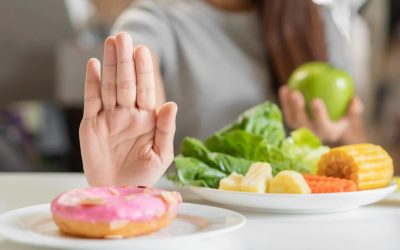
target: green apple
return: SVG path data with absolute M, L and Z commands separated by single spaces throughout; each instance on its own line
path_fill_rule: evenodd
M 347 72 L 335 68 L 328 64 L 320 62 L 311 62 L 302 65 L 295 70 L 291 75 L 288 83 L 290 88 L 294 90 L 298 90 L 303 94 L 305 99 L 307 111 L 312 118 L 311 105 L 313 99 L 318 98 L 323 101 L 330 117 L 333 121 L 336 121 L 343 117 L 347 112 L 348 106 L 352 98 L 354 90 L 354 85 L 352 79 Z

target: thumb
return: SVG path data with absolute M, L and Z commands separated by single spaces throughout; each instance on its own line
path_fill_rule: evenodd
M 162 105 L 158 113 L 157 117 L 155 137 L 154 146 L 154 150 L 160 157 L 164 162 L 168 162 L 168 164 L 173 161 L 174 153 L 173 144 L 176 127 L 176 116 L 178 107 L 177 107 L 176 103 L 170 102 Z

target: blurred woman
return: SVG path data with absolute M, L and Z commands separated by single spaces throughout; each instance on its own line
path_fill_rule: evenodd
M 166 0 L 162 1 L 136 0 L 131 6 L 116 22 L 113 33 L 124 31 L 128 32 L 109 37 L 105 43 L 102 73 L 98 60 L 90 60 L 88 64 L 85 98 L 85 114 L 81 125 L 80 134 L 83 162 L 90 184 L 136 183 L 150 185 L 158 179 L 172 161 L 175 126 L 176 103 L 164 103 L 167 98 L 177 103 L 180 109 L 177 124 L 177 142 L 187 135 L 203 139 L 233 120 L 243 111 L 266 100 L 280 101 L 287 125 L 291 128 L 308 127 L 327 143 L 334 144 L 354 143 L 364 140 L 361 118 L 362 106 L 359 97 L 354 97 L 349 106 L 347 116 L 336 122 L 331 121 L 322 100 L 314 100 L 312 104 L 313 120 L 307 116 L 303 95 L 285 86 L 291 72 L 298 66 L 309 61 L 326 61 L 348 71 L 357 79 L 355 59 L 350 46 L 353 33 L 351 22 L 360 20 L 350 12 L 350 16 L 343 15 L 343 3 L 337 4 L 333 1 L 316 1 L 330 4 L 329 8 L 319 6 L 310 0 L 270 0 L 266 1 L 234 0 Z M 354 0 L 347 9 L 354 8 Z

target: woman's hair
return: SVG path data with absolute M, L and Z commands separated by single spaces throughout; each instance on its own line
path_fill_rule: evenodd
M 272 70 L 273 85 L 276 91 L 281 85 L 286 83 L 292 71 L 298 66 L 309 61 L 327 61 L 327 49 L 325 41 L 325 35 L 323 22 L 319 12 L 318 6 L 311 0 L 256 0 L 259 10 L 266 50 L 269 66 Z

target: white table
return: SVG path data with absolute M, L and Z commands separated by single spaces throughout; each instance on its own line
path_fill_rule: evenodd
M 250 249 L 320 249 L 360 249 L 364 250 L 373 249 L 391 250 L 400 249 L 400 199 L 396 200 L 392 198 L 375 205 L 344 213 L 313 215 L 289 215 L 267 214 L 242 211 L 237 211 L 247 216 L 247 223 L 242 229 L 224 236 L 194 243 L 192 249 L 220 250 L 225 249 L 233 250 Z M 69 189 L 86 186 L 85 180 L 82 174 L 60 173 L 16 173 L 12 174 L 0 173 L 0 213 L 13 209 L 36 204 L 47 203 L 59 193 Z M 0 239 L 0 250 L 11 250 L 44 249 L 21 245 Z M 193 202 L 209 204 L 190 194 L 184 192 L 183 195 L 186 202 Z M 158 187 L 172 189 L 172 185 L 164 179 L 159 182 Z

